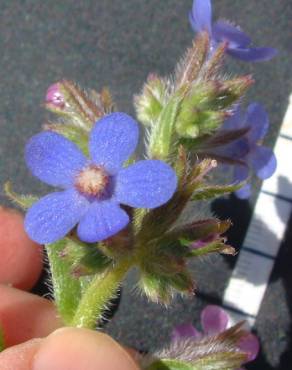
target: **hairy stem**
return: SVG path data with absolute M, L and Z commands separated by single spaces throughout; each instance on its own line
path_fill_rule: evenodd
M 0 327 L 0 352 L 2 352 L 5 348 L 4 333 L 1 326 Z
M 50 268 L 54 294 L 55 303 L 59 313 L 64 323 L 67 325 L 71 322 L 79 302 L 81 294 L 81 288 L 80 281 L 72 275 L 71 267 L 72 267 L 70 262 L 60 256 L 63 250 L 67 247 L 73 247 L 74 241 L 67 238 L 52 244 L 46 245 L 46 247 Z
M 85 291 L 78 306 L 74 317 L 71 323 L 71 326 L 83 328 L 95 329 L 98 321 L 102 318 L 102 314 L 108 303 L 114 296 L 121 283 L 121 282 L 131 266 L 130 260 L 123 260 L 118 263 L 103 276 L 96 276 Z

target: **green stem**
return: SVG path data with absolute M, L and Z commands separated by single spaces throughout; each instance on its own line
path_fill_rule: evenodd
M 0 327 L 0 352 L 1 352 L 5 349 L 5 345 L 4 334 L 2 327 Z
M 51 274 L 51 278 L 53 286 L 55 304 L 62 319 L 65 325 L 69 325 L 73 317 L 80 300 L 81 292 L 81 288 L 80 281 L 72 275 L 72 264 L 66 259 L 61 257 L 60 254 L 66 247 L 74 247 L 74 241 L 67 239 L 67 238 L 52 244 L 46 245 L 47 254 L 48 256 Z
M 124 277 L 131 266 L 130 260 L 123 260 L 117 264 L 103 276 L 98 276 L 94 278 L 84 293 L 79 304 L 74 317 L 71 323 L 71 326 L 91 329 L 95 329 L 98 320 L 102 318 L 102 314 L 107 304 L 114 296 Z

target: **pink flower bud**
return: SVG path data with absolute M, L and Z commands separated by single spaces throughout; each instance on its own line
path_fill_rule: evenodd
M 54 108 L 58 108 L 63 109 L 65 106 L 65 102 L 64 97 L 60 90 L 60 85 L 59 83 L 55 83 L 50 86 L 47 91 L 45 100 L 46 102 L 46 104 L 48 104 L 54 107 Z

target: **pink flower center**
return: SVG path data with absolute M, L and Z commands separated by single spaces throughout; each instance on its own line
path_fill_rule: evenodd
M 78 191 L 86 195 L 99 197 L 99 196 L 103 195 L 109 182 L 109 176 L 103 167 L 91 165 L 81 171 L 76 178 L 75 185 Z

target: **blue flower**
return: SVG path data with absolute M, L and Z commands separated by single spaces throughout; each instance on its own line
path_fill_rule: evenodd
M 212 51 L 216 48 L 219 43 L 227 42 L 227 53 L 231 56 L 238 59 L 249 62 L 253 62 L 266 61 L 272 59 L 277 54 L 277 50 L 272 48 L 260 47 L 258 48 L 250 47 L 251 41 L 250 37 L 238 28 L 225 21 L 219 21 L 213 24 L 212 23 L 212 9 L 211 0 L 194 0 L 192 10 L 189 15 L 190 22 L 193 29 L 197 32 L 207 31 L 209 34 L 211 39 Z
M 273 150 L 260 144 L 267 132 L 269 127 L 269 120 L 268 115 L 263 106 L 258 103 L 251 103 L 244 114 L 241 110 L 239 105 L 233 115 L 225 121 L 222 127 L 222 132 L 233 130 L 246 129 L 246 133 L 241 137 L 233 142 L 222 146 L 212 151 L 217 156 L 239 162 L 234 167 L 234 182 L 240 182 L 248 178 L 250 169 L 253 169 L 257 176 L 263 180 L 272 176 L 276 169 L 277 163 Z M 235 193 L 241 199 L 245 199 L 249 197 L 251 192 L 251 184 L 247 184 Z
M 114 113 L 104 117 L 97 122 L 90 133 L 89 144 L 90 159 L 86 158 L 76 145 L 62 136 L 52 132 L 43 132 L 31 138 L 26 147 L 25 158 L 27 164 L 33 175 L 49 185 L 62 188 L 63 191 L 52 193 L 42 198 L 29 209 L 25 218 L 25 228 L 30 238 L 41 244 L 54 242 L 64 237 L 78 224 L 77 233 L 81 240 L 90 243 L 107 239 L 121 230 L 129 223 L 129 216 L 120 204 L 138 208 L 155 208 L 165 203 L 172 197 L 177 185 L 177 179 L 174 170 L 164 162 L 157 160 L 142 160 L 123 168 L 123 164 L 134 151 L 138 142 L 139 130 L 136 121 L 124 113 Z

